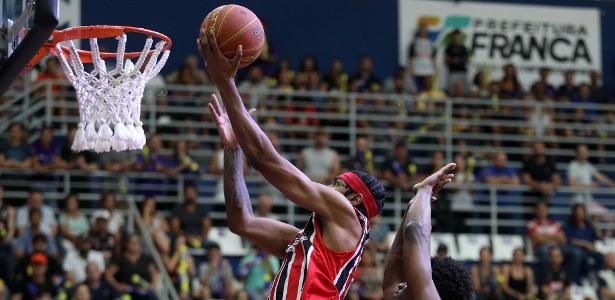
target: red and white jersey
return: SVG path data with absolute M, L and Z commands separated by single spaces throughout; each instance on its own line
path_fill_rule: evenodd
M 368 240 L 370 227 L 367 218 L 358 211 L 356 212 L 363 230 L 360 242 L 353 251 L 345 252 L 338 252 L 330 250 L 325 246 L 322 234 L 322 224 L 314 212 L 304 229 L 299 232 L 294 240 L 287 248 L 285 258 L 278 273 L 275 278 L 268 298 L 269 300 L 286 299 L 298 300 L 307 299 L 343 299 L 353 281 L 365 246 Z

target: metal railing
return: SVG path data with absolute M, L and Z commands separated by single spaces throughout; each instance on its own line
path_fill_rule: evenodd
M 186 175 L 171 177 L 156 173 L 132 172 L 114 173 L 103 171 L 88 172 L 75 170 L 49 172 L 44 174 L 8 169 L 0 169 L 1 182 L 5 187 L 5 198 L 23 202 L 29 188 L 36 187 L 44 191 L 46 200 L 51 206 L 58 207 L 58 202 L 72 192 L 78 192 L 83 207 L 96 207 L 96 203 L 104 191 L 117 192 L 129 205 L 130 209 L 146 195 L 156 196 L 156 201 L 163 214 L 168 216 L 174 206 L 183 201 L 183 188 L 185 183 L 189 182 L 197 186 L 199 193 L 198 201 L 211 209 L 210 217 L 216 226 L 226 226 L 226 215 L 220 193 L 216 186 L 221 176 L 205 175 L 194 176 Z M 532 214 L 531 199 L 522 194 L 530 189 L 523 186 L 474 184 L 465 186 L 452 185 L 443 192 L 446 199 L 452 198 L 451 194 L 461 188 L 470 191 L 471 202 L 469 206 L 452 209 L 469 229 L 473 228 L 496 234 L 504 228 L 524 228 L 526 224 L 523 217 Z M 551 214 L 555 219 L 564 220 L 569 214 L 573 196 L 578 193 L 592 193 L 593 202 L 612 211 L 615 210 L 615 190 L 603 188 L 584 188 L 561 186 L 549 200 L 551 207 Z M 399 188 L 387 190 L 384 208 L 381 213 L 383 223 L 392 229 L 398 227 L 401 221 L 402 211 L 406 208 L 411 196 L 410 192 L 403 192 Z M 281 220 L 301 227 L 309 217 L 309 212 L 298 208 L 293 202 L 277 199 L 274 203 L 274 214 Z M 245 178 L 254 205 L 259 194 L 269 188 L 262 177 L 251 175 Z M 605 218 L 598 222 L 597 227 L 605 229 L 615 229 L 615 219 Z
M 330 146 L 337 149 L 343 162 L 356 153 L 356 138 L 362 135 L 369 136 L 376 163 L 382 163 L 396 140 L 406 140 L 415 162 L 420 167 L 428 166 L 432 151 L 443 151 L 447 161 L 451 161 L 454 153 L 464 150 L 478 157 L 476 168 L 482 167 L 488 162 L 481 157 L 500 149 L 512 156 L 511 166 L 520 168 L 520 158 L 530 153 L 529 142 L 539 139 L 549 144 L 545 154 L 558 158 L 557 169 L 563 171 L 574 154 L 574 146 L 580 143 L 591 145 L 590 157 L 600 158 L 596 166 L 608 174 L 615 170 L 615 105 L 521 100 L 473 99 L 429 99 L 408 95 L 373 94 L 309 91 L 284 91 L 273 89 L 248 89 L 240 91 L 247 106 L 256 107 L 259 124 L 267 131 L 277 133 L 283 154 L 295 162 L 301 149 L 312 144 L 310 134 L 324 126 L 331 135 Z M 190 154 L 202 165 L 208 165 L 219 143 L 215 128 L 206 108 L 209 94 L 216 91 L 213 86 L 188 86 L 168 85 L 162 90 L 146 90 L 141 116 L 147 133 L 158 132 L 165 141 L 187 140 L 191 147 Z M 80 171 L 52 173 L 58 188 L 50 190 L 48 197 L 60 196 L 74 189 L 86 191 L 81 197 L 90 200 L 97 199 L 96 191 L 112 189 L 136 196 L 160 188 L 158 202 L 172 204 L 182 198 L 182 185 L 187 180 L 197 180 L 203 202 L 215 206 L 222 203 L 215 200 L 217 177 L 209 175 L 171 178 L 149 173 L 132 173 L 112 174 L 100 171 L 86 174 Z M 40 81 L 28 84 L 0 107 L 0 135 L 5 135 L 8 124 L 13 121 L 24 122 L 31 133 L 30 141 L 37 139 L 36 128 L 42 124 L 52 124 L 61 136 L 78 122 L 76 98 L 66 81 Z M 490 213 L 467 217 L 472 226 L 487 227 L 492 232 L 503 226 L 522 226 L 504 218 L 493 218 L 503 210 L 527 210 L 522 204 L 524 197 L 519 194 L 511 207 L 501 207 L 497 205 L 504 197 L 502 193 L 522 194 L 525 188 L 474 184 L 472 188 L 476 209 Z M 396 227 L 409 195 L 398 190 L 388 189 L 384 218 L 385 223 Z M 276 204 L 275 212 L 290 223 L 299 223 L 307 214 L 288 203 Z M 612 210 L 615 200 L 608 189 L 591 190 L 599 196 L 595 200 Z M 553 198 L 554 203 L 570 204 L 573 188 L 561 187 Z M 264 185 L 262 178 L 252 176 L 247 179 L 253 197 L 257 196 Z M 15 170 L 1 170 L 4 184 L 23 185 L 23 179 L 10 180 L 10 174 L 15 174 Z M 225 213 L 213 211 L 212 217 L 223 223 Z M 172 149 L 164 149 L 162 154 L 172 154 Z M 147 180 L 155 180 L 157 184 L 147 184 Z M 15 196 L 24 196 L 23 192 L 16 191 Z M 561 215 L 569 213 L 562 209 Z

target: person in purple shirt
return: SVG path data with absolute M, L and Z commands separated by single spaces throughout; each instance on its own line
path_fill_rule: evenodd
M 137 155 L 136 160 L 134 167 L 135 171 L 154 172 L 160 172 L 165 174 L 169 173 L 170 169 L 168 168 L 169 160 L 160 153 L 162 146 L 162 142 L 160 136 L 154 133 L 148 140 L 148 145 L 143 148 L 142 152 Z
M 596 251 L 595 246 L 595 241 L 600 238 L 599 233 L 589 219 L 584 204 L 580 203 L 576 203 L 571 206 L 571 213 L 565 228 L 564 231 L 568 245 L 569 243 L 579 257 L 592 258 L 594 264 L 590 264 L 586 259 L 581 266 L 581 271 L 575 274 L 575 281 L 579 282 L 584 277 L 590 272 L 596 272 L 602 269 L 604 259 L 602 254 Z
M 26 169 L 30 167 L 30 158 L 29 156 L 30 152 L 27 143 L 27 133 L 22 123 L 15 122 L 10 124 L 8 129 L 9 135 L 8 139 L 3 143 L 0 152 L 0 167 L 20 169 Z
M 518 185 L 520 181 L 516 172 L 512 167 L 508 166 L 507 157 L 506 153 L 502 152 L 496 153 L 494 158 L 493 163 L 485 167 L 481 173 L 480 177 L 485 183 L 492 184 L 499 184 Z
M 61 157 L 61 147 L 59 143 L 53 139 L 53 128 L 45 126 L 41 130 L 39 139 L 31 145 L 30 153 L 33 169 L 38 172 L 50 171 L 56 169 L 61 169 L 65 167 L 65 163 Z

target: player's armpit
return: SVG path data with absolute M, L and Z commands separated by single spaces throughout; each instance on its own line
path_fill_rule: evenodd
M 299 229 L 291 225 L 278 221 L 266 218 L 254 217 L 248 220 L 245 225 L 240 228 L 236 233 L 267 252 L 278 257 L 284 257 L 288 244 L 295 238 L 299 231 Z

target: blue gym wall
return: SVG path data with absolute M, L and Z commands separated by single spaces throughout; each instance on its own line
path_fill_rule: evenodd
M 243 5 L 254 11 L 260 18 L 265 20 L 267 35 L 279 57 L 288 59 L 295 68 L 304 54 L 316 55 L 321 70 L 327 70 L 331 59 L 338 57 L 343 60 L 346 70 L 354 72 L 360 56 L 369 53 L 374 59 L 377 75 L 384 77 L 392 73 L 397 64 L 398 51 L 397 36 L 398 29 L 397 0 L 341 0 L 337 1 L 315 0 L 274 1 L 236 0 L 225 2 L 221 1 L 189 0 L 148 0 L 144 1 L 126 0 L 108 0 L 102 1 L 82 0 L 82 24 L 87 25 L 100 24 L 141 26 L 162 32 L 170 36 L 174 41 L 173 52 L 165 70 L 172 70 L 179 66 L 187 54 L 196 53 L 195 41 L 201 21 L 209 11 L 218 6 L 229 2 Z M 615 32 L 615 2 L 587 0 L 510 0 L 500 1 L 474 0 L 478 1 L 571 6 L 599 7 L 602 12 L 601 24 L 602 28 L 603 66 L 605 83 L 613 82 L 615 70 L 615 43 L 612 36 Z

